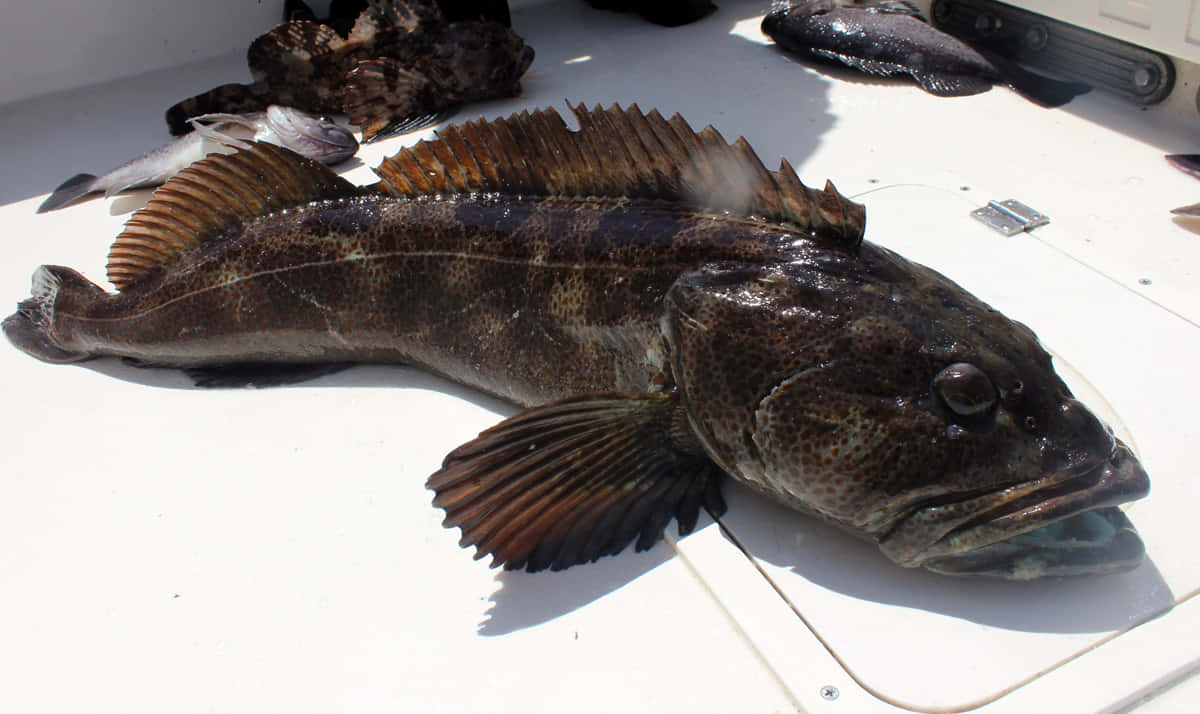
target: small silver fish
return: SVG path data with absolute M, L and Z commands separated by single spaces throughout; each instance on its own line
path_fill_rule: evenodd
M 211 114 L 192 118 L 195 131 L 140 157 L 136 158 L 101 176 L 81 173 L 62 183 L 37 209 L 38 214 L 61 208 L 89 194 L 102 192 L 108 197 L 133 188 L 159 185 L 189 165 L 212 153 L 229 153 L 249 146 L 248 141 L 259 141 L 279 145 L 326 164 L 335 164 L 347 160 L 357 152 L 358 143 L 350 131 L 327 119 L 315 117 L 289 107 L 270 105 L 265 112 L 242 115 L 230 114 Z

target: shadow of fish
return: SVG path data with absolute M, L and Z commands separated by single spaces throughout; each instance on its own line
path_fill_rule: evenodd
M 691 23 L 706 17 L 716 11 L 717 6 L 709 0 L 585 0 L 592 7 L 619 12 L 635 12 L 650 22 L 669 27 L 675 27 Z
M 769 172 L 743 138 L 730 145 L 711 126 L 697 133 L 681 118 L 614 108 L 573 108 L 580 128 L 573 132 L 553 109 L 454 126 L 382 162 L 379 183 L 363 189 L 286 150 L 266 145 L 206 159 L 167 184 L 127 225 L 110 252 L 108 275 L 119 291 L 112 295 L 68 267 L 44 266 L 34 274 L 32 294 L 2 326 L 11 343 L 42 360 L 63 363 L 110 355 L 181 368 L 228 383 L 283 366 L 375 361 L 413 364 L 527 408 L 453 451 L 428 482 L 448 526 L 462 528 L 464 542 L 508 568 L 558 569 L 655 542 L 673 517 L 683 534 L 693 529 L 700 509 L 723 513 L 719 482 L 726 476 L 874 542 L 897 564 L 942 572 L 1018 578 L 1115 572 L 1137 566 L 1143 543 L 1116 504 L 1145 495 L 1149 482 L 1137 459 L 1066 387 L 1034 335 L 939 274 L 863 239 L 865 211 L 828 185 L 822 192 L 803 186 L 787 162 Z
M 37 209 L 38 214 L 61 208 L 93 193 L 103 192 L 107 197 L 132 189 L 163 184 L 173 175 L 207 155 L 215 152 L 228 153 L 248 146 L 247 141 L 261 141 L 285 147 L 309 158 L 331 165 L 346 161 L 358 151 L 358 143 L 350 131 L 325 118 L 314 117 L 294 109 L 272 105 L 265 112 L 245 115 L 213 114 L 192 118 L 196 131 L 124 164 L 101 176 L 84 173 L 77 174 L 60 185 Z
M 1194 178 L 1200 179 L 1200 154 L 1174 154 L 1165 156 L 1166 160 L 1173 166 Z M 1171 213 L 1184 216 L 1200 217 L 1200 203 L 1197 203 L 1172 209 Z
M 310 21 L 294 21 L 279 26 L 253 41 L 246 56 L 254 84 L 226 84 L 168 108 L 165 119 L 174 135 L 189 132 L 188 117 L 217 112 L 242 113 L 260 110 L 271 102 L 320 113 L 346 113 L 354 124 L 360 125 L 366 142 L 403 130 L 411 130 L 439 120 L 461 103 L 519 95 L 521 78 L 535 55 L 514 32 L 499 23 L 474 21 L 447 23 L 436 6 L 425 0 L 372 0 L 360 15 L 345 39 L 329 26 Z
M 1028 99 L 1046 107 L 1060 106 L 1090 89 L 1087 85 L 1059 81 L 1030 72 L 992 53 L 985 55 L 954 37 L 928 25 L 911 3 L 892 0 L 843 4 L 830 0 L 811 0 L 804 2 L 776 4 L 763 20 L 760 28 L 784 50 L 805 57 L 842 64 L 871 75 L 886 77 L 908 75 L 925 91 L 938 96 L 965 96 L 985 92 L 996 84 L 1008 84 Z
M 283 22 L 302 20 L 318 22 L 331 26 L 343 37 L 347 36 L 361 12 L 369 6 L 367 0 L 334 0 L 329 4 L 327 17 L 320 19 L 304 0 L 286 0 L 284 4 Z M 507 27 L 511 27 L 511 17 L 507 0 L 437 0 L 436 4 L 447 22 L 470 20 L 490 21 L 499 23 Z

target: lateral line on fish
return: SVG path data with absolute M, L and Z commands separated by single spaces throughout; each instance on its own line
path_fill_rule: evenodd
M 391 251 L 361 256 L 350 256 L 333 260 L 299 263 L 282 268 L 261 271 L 241 276 L 234 280 L 181 294 L 149 309 L 113 318 L 94 318 L 64 313 L 83 322 L 105 323 L 142 317 L 168 307 L 177 302 L 225 288 L 247 280 L 258 279 L 310 268 L 335 265 L 345 263 L 388 259 L 400 256 L 422 258 L 461 258 L 503 264 L 527 264 L 528 258 L 483 255 L 456 251 Z M 538 267 L 550 270 L 601 270 L 619 272 L 646 272 L 651 268 L 631 268 L 625 265 L 572 262 L 544 262 Z M 679 262 L 656 264 L 653 269 L 664 268 L 682 270 L 692 267 L 690 263 Z

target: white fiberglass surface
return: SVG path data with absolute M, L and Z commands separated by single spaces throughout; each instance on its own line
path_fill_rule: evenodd
M 101 361 L 75 366 L 45 365 L 0 344 L 5 391 L 4 607 L 6 703 L 23 711 L 396 711 L 741 711 L 1011 708 L 1032 690 L 1062 709 L 1114 706 L 1200 657 L 1196 637 L 1150 651 L 1148 626 L 1195 633 L 1200 613 L 1178 604 L 1200 589 L 1200 561 L 1193 529 L 1197 385 L 1187 374 L 1200 352 L 1197 225 L 1167 212 L 1200 196 L 1200 183 L 1166 166 L 1162 153 L 1195 151 L 1195 118 L 1090 94 L 1057 111 L 1040 109 L 1002 88 L 971 98 L 939 99 L 903 83 L 804 66 L 763 45 L 755 30 L 762 3 L 725 1 L 716 14 L 692 26 L 668 29 L 567 1 L 517 8 L 514 25 L 538 53 L 519 98 L 467 108 L 457 120 L 570 102 L 631 104 L 683 114 L 697 129 L 711 122 L 729 139 L 744 135 L 769 166 L 785 155 L 812 186 L 829 179 L 868 207 L 868 238 L 940 270 L 1005 313 L 1030 325 L 1063 363 L 1066 380 L 1130 436 L 1152 480 L 1152 495 L 1127 509 L 1147 544 L 1148 561 L 1132 573 L 1104 578 L 1015 583 L 949 578 L 892 566 L 876 549 L 730 485 L 724 533 L 710 522 L 689 538 L 555 574 L 497 573 L 459 547 L 421 484 L 446 453 L 513 409 L 406 368 L 362 367 L 298 386 L 264 390 L 198 391 L 180 374 Z M 146 192 L 35 215 L 43 195 L 74 172 L 100 172 L 168 140 L 160 114 L 170 103 L 215 84 L 249 79 L 239 56 L 0 107 L 0 142 L 5 160 L 0 200 L 7 235 L 0 284 L 13 303 L 27 296 L 32 269 L 43 263 L 72 266 L 102 284 L 107 246 Z M 1006 239 L 968 217 L 971 208 L 1013 197 L 1051 216 L 1051 225 Z M 429 132 L 366 146 L 343 174 L 365 184 L 378 160 Z M 1105 683 L 1081 699 L 1079 680 Z M 1119 633 L 1165 611 L 1151 625 Z

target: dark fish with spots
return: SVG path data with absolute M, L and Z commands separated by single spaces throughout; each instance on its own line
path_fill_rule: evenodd
M 350 131 L 325 118 L 314 117 L 291 108 L 272 105 L 265 112 L 246 115 L 207 115 L 191 119 L 197 130 L 151 152 L 128 162 L 100 176 L 82 173 L 63 182 L 37 209 L 38 214 L 59 209 L 93 193 L 101 192 L 110 196 L 135 188 L 161 185 L 171 176 L 210 153 L 229 152 L 248 146 L 247 141 L 262 141 L 286 147 L 302 155 L 331 165 L 345 161 L 358 151 L 358 143 Z
M 1046 107 L 1060 106 L 1090 89 L 1087 85 L 1056 80 L 1030 72 L 994 54 L 983 54 L 954 37 L 929 26 L 911 3 L 889 0 L 849 4 L 828 0 L 810 0 L 794 3 L 776 3 L 762 21 L 761 29 L 783 49 L 802 57 L 845 65 L 867 74 L 886 77 L 908 75 L 925 91 L 938 96 L 965 96 L 985 92 L 996 84 L 1008 84 L 1028 99 Z
M 110 252 L 109 276 L 119 291 L 110 294 L 67 267 L 44 266 L 34 274 L 33 293 L 2 326 L 13 344 L 41 360 L 66 363 L 110 355 L 187 369 L 200 378 L 227 384 L 346 362 L 392 362 L 419 366 L 526 408 L 452 452 L 427 484 L 464 540 L 508 568 L 557 569 L 655 543 L 672 517 L 686 534 L 702 509 L 723 513 L 719 482 L 727 477 L 877 543 L 887 557 L 905 567 L 1016 578 L 1125 571 L 1142 561 L 1143 544 L 1117 504 L 1146 495 L 1148 478 L 1131 451 L 1069 392 L 1032 331 L 995 311 L 943 276 L 864 240 L 865 212 L 832 188 L 805 188 L 787 162 L 769 172 L 742 138 L 730 145 L 711 127 L 696 133 L 682 120 L 635 108 L 574 109 L 580 128 L 573 132 L 552 109 L 452 127 L 382 163 L 378 185 L 356 188 L 322 166 L 270 145 L 206 159 L 166 184 L 128 224 Z
M 362 129 L 365 142 L 401 131 L 416 129 L 441 119 L 464 103 L 514 96 L 520 93 L 520 79 L 532 62 L 534 53 L 512 30 L 499 22 L 471 20 L 449 23 L 436 6 L 427 0 L 370 0 L 345 37 L 321 22 L 301 20 L 285 23 L 254 40 L 246 57 L 254 84 L 227 84 L 180 102 L 168 109 L 165 117 L 173 134 L 190 132 L 187 118 L 202 114 L 259 112 L 269 104 L 282 104 L 317 113 L 344 113 Z

